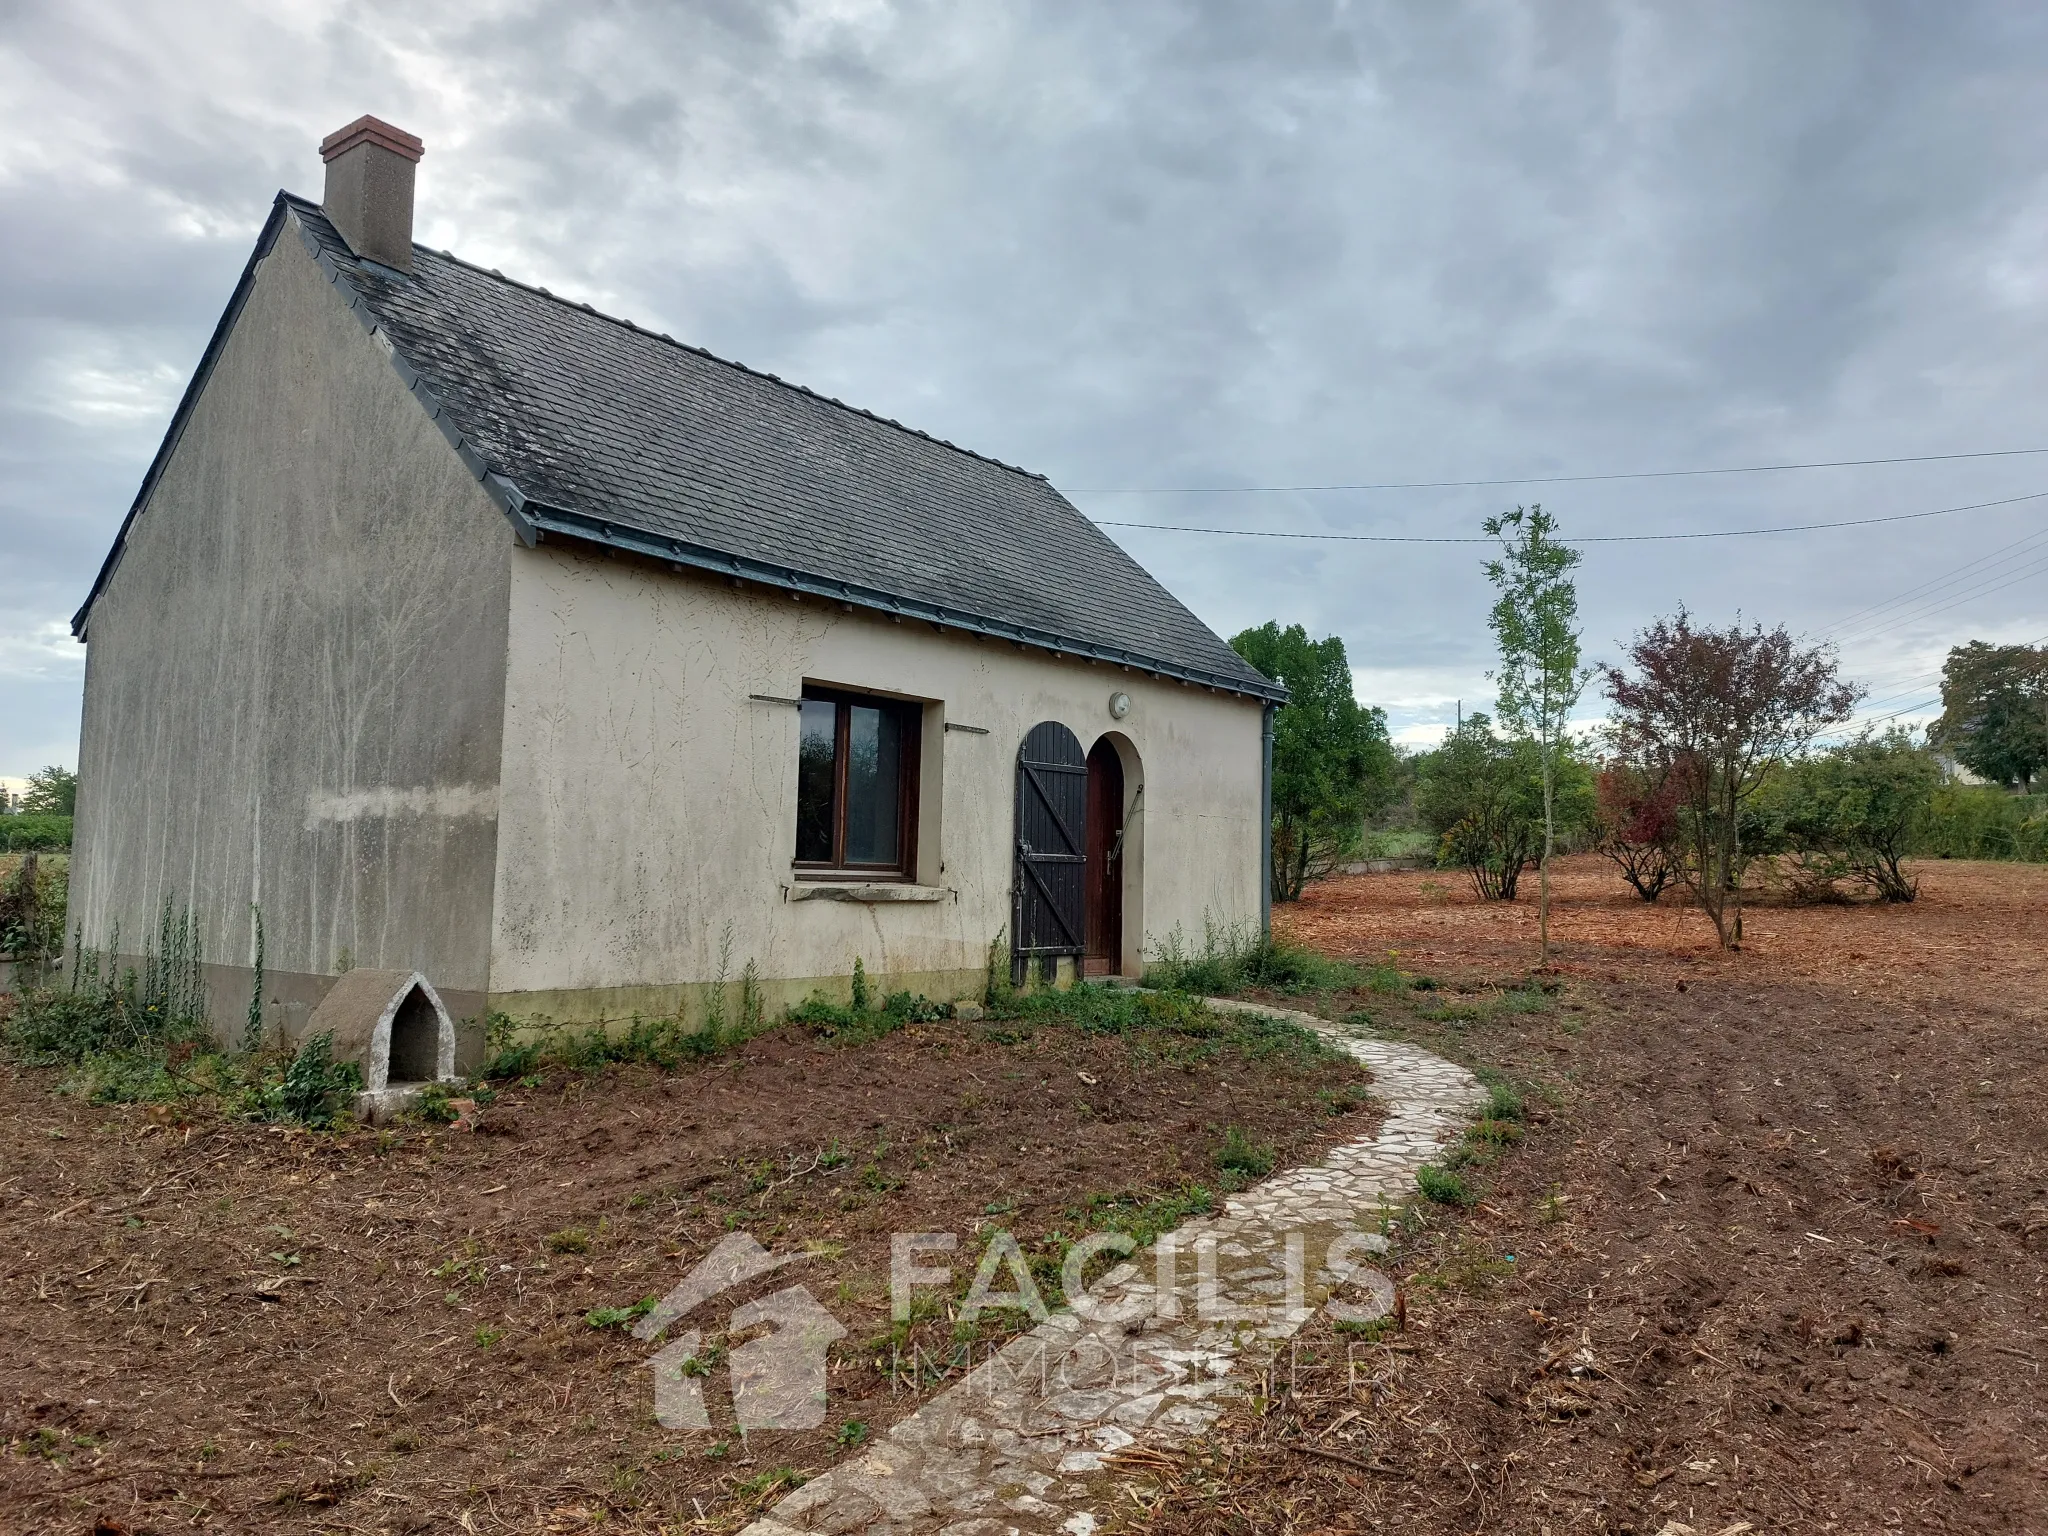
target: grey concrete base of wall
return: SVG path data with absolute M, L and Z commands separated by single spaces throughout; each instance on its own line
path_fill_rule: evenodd
M 508 1017 L 522 1037 L 530 1038 L 552 1028 L 623 1027 L 636 1020 L 680 1019 L 690 1029 L 702 1028 L 712 1014 L 715 998 L 729 1023 L 739 1019 L 742 985 L 737 976 L 724 982 L 688 982 L 545 991 L 493 992 L 488 999 L 489 1011 Z M 988 981 L 984 968 L 958 970 L 870 973 L 867 979 L 876 998 L 898 991 L 915 992 L 940 1003 L 983 996 Z M 760 978 L 757 983 L 765 1018 L 772 1019 L 817 993 L 842 1006 L 851 999 L 851 978 L 849 974 L 822 977 Z
M 367 1125 L 385 1124 L 396 1120 L 418 1108 L 424 1099 L 424 1084 L 409 1084 L 375 1090 L 366 1090 L 358 1095 L 354 1107 L 356 1118 Z
M 0 994 L 16 994 L 38 987 L 54 986 L 64 973 L 54 965 L 45 965 L 37 960 L 0 957 Z
M 339 975 L 287 972 L 266 968 L 263 974 L 263 1012 L 266 1044 L 295 1047 L 305 1038 L 312 1015 L 340 979 Z M 239 1047 L 246 1029 L 249 1003 L 256 978 L 253 967 L 206 963 L 200 968 L 214 1038 L 222 1047 Z M 455 1071 L 460 1075 L 476 1071 L 485 1059 L 484 1009 L 486 1000 L 483 992 L 436 988 L 456 1027 Z M 142 955 L 120 954 L 112 957 L 116 973 L 144 970 Z M 60 964 L 59 975 L 68 978 L 70 961 L 68 956 Z

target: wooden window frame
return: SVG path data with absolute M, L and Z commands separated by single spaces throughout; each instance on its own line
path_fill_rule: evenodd
M 792 860 L 792 872 L 804 881 L 828 882 L 916 883 L 920 764 L 925 705 L 917 700 L 867 694 L 836 688 L 805 686 L 800 695 L 804 701 L 835 704 L 832 807 L 832 860 L 823 861 Z M 855 706 L 877 708 L 897 716 L 899 730 L 898 817 L 898 859 L 885 864 L 851 864 L 845 861 L 851 710 Z

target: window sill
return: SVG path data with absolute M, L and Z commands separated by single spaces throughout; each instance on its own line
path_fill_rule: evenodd
M 833 901 L 872 904 L 901 903 L 934 903 L 954 899 L 955 893 L 951 888 L 926 886 L 899 882 L 822 881 L 797 882 L 784 887 L 787 901 Z

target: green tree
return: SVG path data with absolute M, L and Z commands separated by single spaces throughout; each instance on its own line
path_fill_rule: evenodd
M 1500 594 L 1488 618 L 1501 656 L 1498 669 L 1491 676 L 1497 687 L 1499 718 L 1511 733 L 1536 745 L 1540 768 L 1543 834 L 1539 889 L 1539 963 L 1549 962 L 1550 867 L 1556 844 L 1556 781 L 1560 755 L 1567 749 L 1569 720 L 1593 671 L 1581 666 L 1576 588 L 1571 573 L 1581 561 L 1581 553 L 1555 540 L 1556 521 L 1538 504 L 1486 519 L 1485 532 L 1500 541 L 1501 554 L 1485 564 L 1486 575 Z
M 1376 812 L 1392 782 L 1395 764 L 1383 711 L 1358 704 L 1343 643 L 1339 636 L 1313 642 L 1300 624 L 1283 628 L 1275 621 L 1236 635 L 1230 644 L 1246 661 L 1290 690 L 1290 702 L 1278 711 L 1274 725 L 1272 789 L 1273 802 L 1272 887 L 1276 901 L 1298 899 L 1305 882 L 1323 873 L 1360 833 L 1365 817 Z
M 1545 784 L 1542 757 L 1533 738 L 1500 736 L 1485 713 L 1474 713 L 1417 763 L 1416 809 L 1439 842 L 1439 863 L 1465 868 L 1482 900 L 1514 900 L 1521 873 L 1540 849 L 1544 826 Z M 1591 768 L 1567 749 L 1551 765 L 1551 802 L 1554 828 L 1569 832 L 1591 825 L 1594 803 Z
M 1885 902 L 1910 902 L 1917 896 L 1917 883 L 1903 872 L 1902 861 L 1922 838 L 1942 773 L 1939 763 L 1905 729 L 1895 728 L 1880 735 L 1867 733 L 1850 742 L 1786 765 L 1782 773 L 1772 776 L 1760 797 L 1787 851 L 1808 871 L 1808 885 L 1829 886 L 1845 877 L 1867 884 Z
M 1943 669 L 1942 695 L 1943 713 L 1929 731 L 1930 742 L 1950 752 L 1958 762 L 1980 777 L 2026 792 L 2048 767 L 2048 647 L 1994 646 L 1981 640 L 1950 650 Z
M 77 781 L 75 773 L 60 766 L 52 765 L 30 775 L 28 781 L 29 787 L 20 800 L 20 811 L 25 814 L 73 816 L 75 812 Z

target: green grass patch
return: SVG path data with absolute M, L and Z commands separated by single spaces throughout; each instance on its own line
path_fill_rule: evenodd
M 1049 990 L 1012 995 L 991 1005 L 989 1019 L 980 1027 L 983 1038 L 1015 1044 L 1040 1027 L 1073 1028 L 1086 1034 L 1122 1037 L 1159 1058 L 1179 1065 L 1198 1066 L 1217 1062 L 1228 1050 L 1249 1061 L 1300 1068 L 1350 1059 L 1316 1033 L 1290 1021 L 1256 1013 L 1212 1010 L 1193 994 L 1082 983 L 1064 991 Z
M 1486 1120 L 1521 1122 L 1526 1120 L 1526 1105 L 1520 1092 L 1507 1078 L 1495 1071 L 1482 1069 L 1478 1074 L 1487 1091 L 1487 1102 L 1483 1113 Z
M 1411 1279 L 1410 1286 L 1418 1290 L 1457 1291 L 1472 1295 L 1481 1294 L 1515 1273 L 1516 1263 L 1511 1257 L 1495 1255 L 1473 1240 L 1460 1240 L 1446 1250 L 1434 1268 Z
M 1301 946 L 1293 945 L 1245 925 L 1220 926 L 1209 924 L 1199 949 L 1193 945 L 1179 926 L 1170 932 L 1144 973 L 1148 984 L 1162 989 L 1208 996 L 1230 996 L 1257 989 L 1293 994 L 1339 991 L 1359 984 L 1360 968 Z
M 1271 1172 L 1278 1159 L 1272 1145 L 1251 1140 L 1241 1128 L 1232 1125 L 1226 1131 L 1224 1142 L 1214 1156 L 1220 1171 L 1250 1179 L 1261 1178 Z
M 736 1483 L 733 1490 L 740 1499 L 764 1503 L 768 1497 L 795 1489 L 808 1480 L 806 1474 L 792 1467 L 782 1466 L 755 1474 Z
M 1376 994 L 1386 996 L 1399 996 L 1410 990 L 1412 980 L 1391 964 L 1380 964 L 1371 967 L 1363 973 L 1362 988 Z
M 1397 1320 L 1389 1316 L 1365 1320 L 1340 1320 L 1335 1325 L 1335 1330 L 1338 1334 L 1360 1339 L 1370 1343 L 1380 1342 L 1394 1334 L 1398 1328 Z
M 594 1329 L 626 1328 L 651 1312 L 657 1304 L 657 1298 L 651 1295 L 626 1306 L 597 1308 L 585 1313 L 585 1324 Z
M 1502 1151 L 1518 1142 L 1524 1133 L 1522 1125 L 1513 1119 L 1496 1119 L 1488 1118 L 1477 1122 L 1466 1131 L 1466 1138 L 1469 1142 Z

